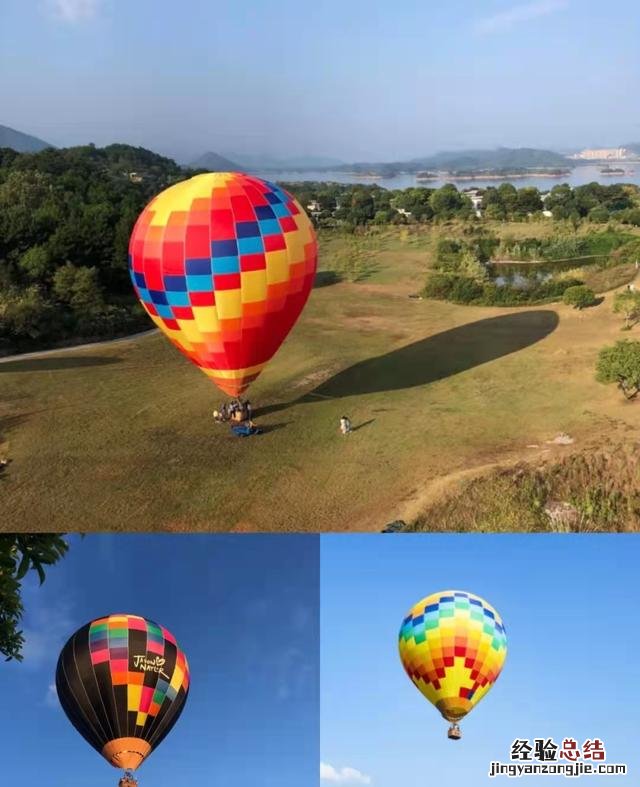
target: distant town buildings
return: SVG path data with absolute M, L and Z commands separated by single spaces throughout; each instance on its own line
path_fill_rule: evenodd
M 320 203 L 316 200 L 311 200 L 307 206 L 307 210 L 310 215 L 314 218 L 319 217 L 322 211 Z
M 576 160 L 623 160 L 633 158 L 633 152 L 626 148 L 619 147 L 617 148 L 591 149 L 586 149 L 578 153 L 571 155 L 569 158 Z

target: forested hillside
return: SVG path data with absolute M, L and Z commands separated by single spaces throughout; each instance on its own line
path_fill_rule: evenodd
M 0 351 L 52 345 L 69 339 L 117 336 L 148 325 L 148 320 L 134 300 L 127 270 L 127 251 L 130 232 L 139 212 L 156 192 L 189 175 L 173 161 L 141 148 L 115 144 L 101 149 L 89 146 L 64 149 L 48 149 L 37 153 L 20 154 L 9 148 L 0 149 Z

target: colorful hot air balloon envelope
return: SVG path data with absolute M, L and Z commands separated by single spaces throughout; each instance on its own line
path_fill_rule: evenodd
M 114 614 L 90 622 L 74 633 L 61 651 L 56 669 L 56 689 L 62 708 L 78 732 L 115 767 L 134 771 L 169 733 L 181 714 L 189 691 L 189 670 L 186 658 L 172 634 L 161 626 L 145 618 L 129 614 Z
M 129 248 L 129 268 L 136 293 L 150 317 L 165 335 L 224 392 L 234 397 L 244 392 L 279 348 L 300 315 L 312 288 L 317 264 L 317 242 L 311 222 L 293 197 L 278 186 L 241 173 L 206 173 L 172 186 L 155 197 L 142 212 L 133 230 Z
M 454 725 L 452 737 L 459 737 L 457 724 L 485 695 L 497 680 L 506 658 L 507 644 L 505 628 L 497 611 L 483 599 L 471 593 L 451 590 L 432 594 L 415 604 L 403 621 L 399 635 L 399 655 L 405 670 L 416 687 L 440 712 L 443 717 Z

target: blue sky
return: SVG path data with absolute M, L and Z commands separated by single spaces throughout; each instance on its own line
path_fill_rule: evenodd
M 52 687 L 58 652 L 68 636 L 89 620 L 110 612 L 133 612 L 158 621 L 174 634 L 190 662 L 192 684 L 183 715 L 162 745 L 138 771 L 141 787 L 172 787 L 191 784 L 231 787 L 316 787 L 318 776 L 318 539 L 314 536 L 88 535 L 82 540 L 74 536 L 67 558 L 51 569 L 42 588 L 30 580 L 25 589 L 26 618 L 23 625 L 27 638 L 24 662 L 0 663 L 1 733 L 3 751 L 2 784 L 41 787 L 44 782 L 59 787 L 115 787 L 119 775 L 77 734 L 57 704 Z
M 639 703 L 638 654 L 640 647 L 638 596 L 634 583 L 640 558 L 640 537 L 619 535 L 551 536 L 423 535 L 412 536 L 324 536 L 321 545 L 321 760 L 333 768 L 334 779 L 322 782 L 324 786 L 370 784 L 374 787 L 422 786 L 457 787 L 496 783 L 487 777 L 490 760 L 509 761 L 510 744 L 516 737 L 525 738 L 602 738 L 607 748 L 607 761 L 628 764 L 631 776 L 598 778 L 637 784 L 640 762 L 637 741 Z M 397 654 L 397 634 L 404 615 L 413 604 L 431 592 L 456 588 L 477 593 L 496 607 L 505 621 L 509 650 L 504 670 L 494 687 L 463 722 L 463 741 L 453 743 L 446 739 L 447 724 L 405 676 Z M 523 782 L 563 783 L 564 776 L 524 777 Z
M 636 0 L 449 0 L 445 3 L 405 0 L 400 5 L 382 0 L 319 0 L 305 4 L 297 0 L 238 2 L 234 0 L 3 0 L 0 15 L 0 122 L 42 137 L 56 145 L 124 141 L 188 159 L 208 150 L 279 155 L 323 154 L 350 160 L 388 160 L 428 154 L 435 150 L 479 146 L 549 146 L 559 148 L 620 144 L 640 139 L 640 106 L 636 98 L 640 75 L 640 16 Z

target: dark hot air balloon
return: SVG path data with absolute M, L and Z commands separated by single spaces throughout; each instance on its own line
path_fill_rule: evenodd
M 183 709 L 189 690 L 189 670 L 186 658 L 172 634 L 160 625 L 142 617 L 129 614 L 114 614 L 91 621 L 73 634 L 60 653 L 56 671 L 56 689 L 62 708 L 76 729 L 110 764 L 127 772 L 125 784 L 135 782 L 130 775 L 162 741 L 177 721 Z

